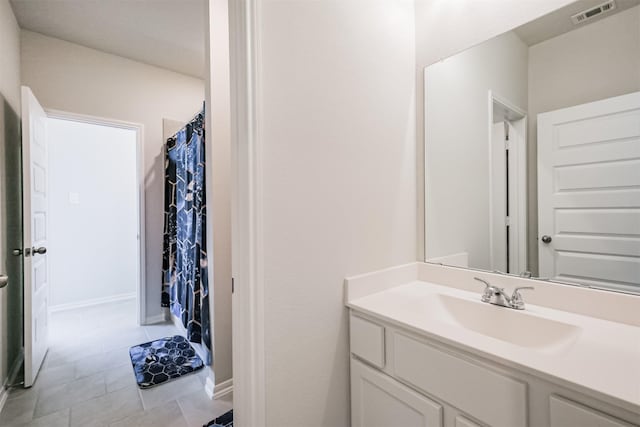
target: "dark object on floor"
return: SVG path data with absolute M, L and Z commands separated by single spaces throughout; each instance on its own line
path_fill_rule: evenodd
M 140 388 L 145 389 L 202 369 L 204 364 L 188 341 L 183 336 L 175 335 L 131 347 L 129 351 L 137 383 Z
M 212 421 L 202 427 L 233 427 L 233 410 L 231 410 L 218 417 Z

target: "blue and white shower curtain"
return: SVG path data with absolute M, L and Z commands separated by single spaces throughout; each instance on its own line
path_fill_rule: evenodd
M 182 129 L 166 141 L 165 153 L 165 175 L 163 261 L 162 307 L 170 307 L 171 313 L 180 319 L 187 331 L 187 339 L 193 342 L 202 343 L 209 353 L 207 363 L 211 363 L 210 356 L 211 343 L 209 319 L 209 293 L 207 269 L 206 236 L 205 153 L 204 106 L 202 111 Z

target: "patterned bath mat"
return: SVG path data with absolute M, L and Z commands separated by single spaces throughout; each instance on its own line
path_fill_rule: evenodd
M 231 410 L 218 417 L 212 421 L 202 427 L 233 427 L 233 410 Z
M 129 351 L 137 383 L 140 388 L 146 389 L 204 368 L 204 363 L 187 340 L 183 336 L 177 335 L 163 338 L 131 347 Z

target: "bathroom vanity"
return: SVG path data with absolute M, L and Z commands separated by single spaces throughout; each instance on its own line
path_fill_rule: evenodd
M 440 426 L 455 427 L 490 426 L 616 427 L 640 425 L 640 297 L 423 263 L 415 263 L 348 279 L 345 286 L 345 297 L 350 313 L 351 397 L 353 426 Z M 483 287 L 473 279 L 477 276 L 507 290 L 528 285 L 536 288 L 524 296 L 525 310 L 516 310 L 481 302 Z
M 424 263 L 414 263 L 346 280 L 346 299 L 349 309 L 351 374 L 351 413 L 353 426 L 627 427 L 640 425 L 640 110 L 638 67 L 628 60 L 637 57 L 637 33 L 627 29 L 640 27 L 640 6 L 635 2 L 614 2 L 598 5 L 581 0 L 424 68 L 424 132 Z

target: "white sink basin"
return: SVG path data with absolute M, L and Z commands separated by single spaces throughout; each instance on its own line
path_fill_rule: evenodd
M 472 301 L 445 294 L 433 294 L 426 299 L 425 314 L 435 321 L 456 325 L 480 334 L 523 347 L 533 348 L 541 350 L 556 350 L 572 344 L 581 333 L 581 329 L 577 326 L 528 314 L 526 310 L 518 310 L 492 305 L 487 303 Z

